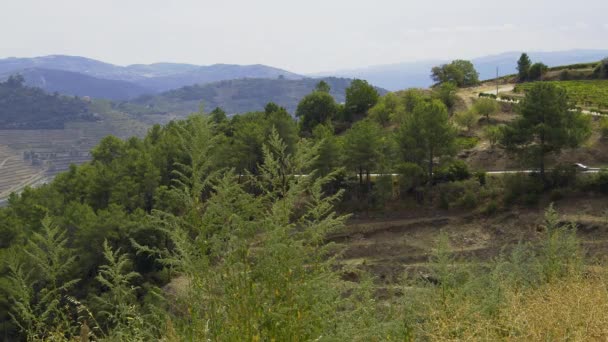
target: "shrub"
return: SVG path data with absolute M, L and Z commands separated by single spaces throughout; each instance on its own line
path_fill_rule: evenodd
M 608 139 L 608 117 L 602 117 L 600 120 L 600 131 L 602 139 Z
M 383 207 L 385 203 L 392 199 L 393 195 L 393 180 L 391 175 L 382 175 L 377 177 L 375 181 L 374 186 L 372 193 L 372 200 L 375 206 Z
M 454 117 L 454 121 L 460 126 L 466 129 L 467 132 L 471 130 L 471 128 L 475 126 L 477 122 L 477 116 L 473 111 L 469 110 L 465 111 L 456 113 Z
M 596 174 L 594 181 L 596 189 L 600 192 L 604 194 L 608 194 L 608 170 L 606 169 L 602 169 L 601 171 Z
M 536 205 L 545 186 L 540 178 L 533 174 L 516 173 L 518 174 L 508 174 L 504 175 L 504 200 L 505 204 L 513 204 L 518 201 L 520 201 L 524 204 L 529 205 Z
M 485 186 L 486 182 L 486 177 L 487 175 L 485 171 L 477 171 L 475 174 L 475 175 L 477 178 L 480 186 Z
M 479 138 L 475 137 L 457 137 L 455 143 L 458 149 L 460 150 L 464 150 L 473 148 L 478 144 L 479 140 Z
M 426 182 L 426 174 L 424 170 L 418 165 L 413 163 L 406 163 L 401 164 L 397 166 L 396 170 L 399 175 L 399 183 L 400 191 L 402 194 L 411 190 L 414 188 L 423 184 Z
M 484 129 L 483 133 L 485 138 L 489 141 L 491 149 L 492 148 L 494 148 L 502 136 L 502 126 L 486 126 Z
M 460 160 L 454 160 L 449 163 L 439 168 L 433 176 L 434 182 L 451 182 L 455 181 L 468 179 L 471 175 L 467 165 L 464 161 Z
M 495 200 L 491 200 L 483 207 L 482 212 L 484 215 L 491 216 L 495 214 L 498 210 L 498 205 L 496 201 Z
M 560 164 L 555 166 L 551 172 L 549 176 L 549 182 L 552 187 L 565 187 L 570 186 L 574 184 L 576 180 L 576 168 L 574 165 L 566 164 Z
M 463 196 L 462 196 L 458 202 L 459 206 L 463 208 L 470 209 L 476 208 L 478 203 L 477 196 L 471 191 L 466 191 Z

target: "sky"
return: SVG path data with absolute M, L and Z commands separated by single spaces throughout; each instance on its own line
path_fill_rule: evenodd
M 512 0 L 508 1 L 446 0 L 305 0 L 0 0 L 0 57 L 30 57 L 54 54 L 79 55 L 119 65 L 161 62 L 175 62 L 205 65 L 218 63 L 270 65 L 301 73 L 308 73 L 431 59 L 470 58 L 510 51 L 553 51 L 579 48 L 590 49 L 608 49 L 608 0 Z

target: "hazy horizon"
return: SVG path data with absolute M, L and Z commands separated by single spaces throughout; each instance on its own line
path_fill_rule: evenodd
M 548 0 L 530 1 L 515 0 L 508 6 L 472 0 L 464 0 L 457 3 L 445 1 L 429 1 L 418 3 L 390 0 L 372 2 L 337 0 L 328 3 L 318 0 L 295 3 L 273 0 L 251 2 L 237 1 L 222 3 L 188 0 L 169 2 L 157 0 L 135 0 L 127 2 L 115 0 L 81 2 L 66 0 L 40 3 L 33 0 L 6 3 L 5 15 L 0 22 L 0 33 L 3 43 L 0 47 L 0 58 L 57 55 L 83 56 L 118 65 L 165 63 L 186 63 L 199 65 L 224 64 L 264 64 L 303 74 L 367 67 L 376 65 L 459 58 L 471 58 L 513 51 L 556 51 L 578 49 L 606 49 L 608 1 L 595 0 L 557 5 Z

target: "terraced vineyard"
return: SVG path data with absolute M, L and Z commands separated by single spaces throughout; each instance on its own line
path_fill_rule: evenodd
M 148 126 L 130 118 L 123 114 L 114 112 L 103 113 L 103 119 L 96 122 L 83 122 L 67 123 L 64 129 L 20 130 L 0 130 L 0 174 L 0 200 L 9 195 L 11 191 L 18 191 L 24 187 L 53 177 L 57 174 L 68 169 L 71 164 L 81 164 L 90 160 L 90 150 L 105 136 L 114 135 L 120 138 L 127 138 L 131 136 L 143 136 Z
M 599 112 L 604 112 L 608 113 L 608 80 L 578 80 L 574 81 L 547 81 L 549 82 L 565 88 L 572 99 L 579 107 Z M 530 82 L 517 85 L 514 90 L 515 93 L 522 93 L 531 88 L 536 82 Z
M 3 146 L 0 146 L 0 198 L 6 197 L 14 189 L 34 182 L 44 176 L 44 169 L 39 166 L 35 166 L 30 162 L 26 161 L 18 154 L 15 151 Z

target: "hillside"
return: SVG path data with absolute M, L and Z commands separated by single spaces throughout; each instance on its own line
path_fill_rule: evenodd
M 95 116 L 89 112 L 87 103 L 80 99 L 56 95 L 50 95 L 38 88 L 24 86 L 23 79 L 17 77 L 13 77 L 6 81 L 0 84 L 0 129 L 48 129 L 63 128 L 64 124 L 69 121 L 96 121 Z
M 389 90 L 398 90 L 413 87 L 427 87 L 431 85 L 430 71 L 433 66 L 449 62 L 448 60 L 427 60 L 423 61 L 384 65 L 370 66 L 365 68 L 333 71 L 315 74 L 319 76 L 329 75 L 364 79 L 371 83 Z M 541 61 L 551 67 L 562 65 L 597 61 L 608 56 L 608 50 L 571 50 L 567 51 L 547 52 L 532 52 L 528 53 L 531 59 L 535 61 Z M 499 76 L 509 75 L 516 72 L 516 64 L 521 52 L 508 52 L 500 54 L 480 57 L 471 60 L 480 75 L 480 79 L 490 79 L 496 77 L 496 67 L 499 67 Z
M 278 79 L 242 79 L 218 82 L 202 85 L 189 86 L 174 90 L 155 96 L 144 96 L 129 102 L 121 104 L 120 108 L 132 114 L 170 114 L 184 115 L 197 111 L 201 102 L 208 111 L 218 106 L 222 108 L 229 114 L 263 110 L 264 106 L 269 102 L 274 102 L 280 106 L 285 107 L 290 113 L 294 113 L 298 103 L 304 96 L 313 91 L 314 87 L 322 79 L 314 79 L 310 78 L 298 80 Z M 351 79 L 339 78 L 323 78 L 331 87 L 331 95 L 340 103 L 345 101 L 345 89 L 350 85 Z M 381 94 L 385 94 L 387 90 L 379 89 Z
M 19 71 L 19 74 L 23 76 L 27 85 L 40 88 L 50 93 L 57 92 L 63 94 L 77 96 L 88 96 L 94 98 L 100 98 L 114 100 L 125 100 L 152 92 L 150 89 L 128 81 L 104 79 L 86 75 L 82 73 L 69 71 L 39 68 L 32 68 Z M 0 79 L 6 79 L 11 76 L 4 74 Z
M 50 91 L 57 91 L 68 94 L 74 94 L 87 92 L 89 96 L 100 97 L 111 99 L 125 99 L 146 93 L 157 93 L 190 85 L 207 83 L 225 80 L 248 78 L 266 78 L 275 79 L 280 77 L 288 79 L 301 79 L 303 76 L 281 69 L 263 65 L 240 65 L 218 64 L 203 66 L 189 64 L 171 63 L 138 64 L 126 66 L 119 66 L 87 58 L 75 56 L 52 55 L 43 57 L 25 58 L 12 58 L 0 59 L 0 79 L 5 78 L 13 74 L 23 74 L 29 84 L 39 86 Z M 122 81 L 118 83 L 106 82 L 102 80 Z M 83 91 L 78 89 L 83 85 Z

